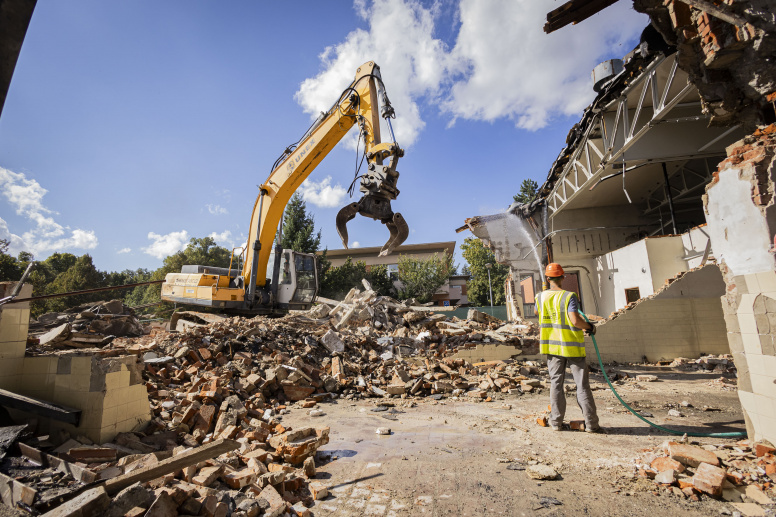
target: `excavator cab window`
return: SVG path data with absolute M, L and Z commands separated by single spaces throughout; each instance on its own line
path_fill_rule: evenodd
M 316 269 L 314 257 L 309 255 L 295 254 L 296 289 L 292 301 L 307 303 L 311 302 L 316 293 Z
M 290 268 L 290 260 L 289 253 L 285 252 L 281 257 L 280 280 L 280 285 L 292 283 Z

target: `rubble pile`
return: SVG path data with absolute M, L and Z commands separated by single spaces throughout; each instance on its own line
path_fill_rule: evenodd
M 323 303 L 306 312 L 275 318 L 216 317 L 184 324 L 181 332 L 158 331 L 138 337 L 115 338 L 104 345 L 89 343 L 99 355 L 135 354 L 140 362 L 151 406 L 151 422 L 136 432 L 119 434 L 112 443 L 92 444 L 85 438 L 34 439 L 23 445 L 22 465 L 4 465 L 2 469 L 35 494 L 28 503 L 40 512 L 58 505 L 85 505 L 95 514 L 107 500 L 119 515 L 283 515 L 305 515 L 315 499 L 326 497 L 326 487 L 314 480 L 316 449 L 328 442 L 328 427 L 295 429 L 282 425 L 282 415 L 294 407 L 319 417 L 322 403 L 336 398 L 391 397 L 468 397 L 481 402 L 496 393 L 527 393 L 543 388 L 538 362 L 492 361 L 472 364 L 453 355 L 458 351 L 484 344 L 527 346 L 536 341 L 534 326 L 506 324 L 478 311 L 470 311 L 470 320 L 450 319 L 422 307 L 378 296 L 365 283 L 365 291 L 353 290 L 343 302 Z M 38 329 L 68 338 L 41 340 L 40 348 L 72 346 L 68 343 L 115 320 L 132 323 L 134 316 L 123 312 L 125 307 L 112 303 L 39 318 Z M 88 484 L 97 483 L 103 492 L 92 490 L 76 495 Z
M 115 337 L 137 337 L 145 334 L 149 331 L 136 316 L 132 309 L 124 305 L 120 299 L 111 301 L 86 304 L 69 309 L 61 313 L 47 313 L 39 316 L 37 320 L 31 320 L 29 325 L 28 352 L 32 355 L 44 353 L 53 349 L 74 348 L 89 348 L 102 347 L 112 342 Z
M 761 505 L 771 505 L 775 502 L 772 498 L 776 493 L 776 449 L 768 444 L 762 443 L 753 444 L 747 439 L 732 444 L 708 445 L 700 446 L 670 441 L 666 441 L 654 450 L 647 452 L 639 461 L 638 476 L 651 479 L 664 491 L 670 491 L 677 495 L 696 501 L 705 496 L 723 500 L 729 502 L 745 515 L 765 514 L 753 512 Z
M 315 476 L 314 456 L 318 448 L 328 442 L 329 427 L 295 429 L 285 428 L 274 418 L 262 419 L 262 415 L 231 400 L 223 402 L 218 409 L 209 397 L 191 397 L 185 416 L 200 441 L 189 434 L 172 431 L 160 431 L 153 425 L 143 432 L 121 433 L 110 443 L 98 445 L 83 437 L 70 439 L 55 449 L 45 438 L 31 438 L 32 445 L 20 443 L 21 457 L 5 459 L 2 470 L 13 477 L 13 490 L 22 492 L 22 505 L 37 512 L 57 508 L 57 515 L 96 515 L 98 511 L 107 510 L 107 516 L 141 515 L 168 516 L 186 515 L 231 516 L 281 515 L 288 511 L 295 515 L 309 515 L 307 507 L 327 495 L 325 486 L 309 480 Z M 227 424 L 233 417 L 242 419 L 239 425 Z M 95 485 L 99 488 L 78 494 L 85 488 Z
M 217 392 L 224 398 L 232 396 L 260 407 L 304 401 L 311 403 L 342 395 L 348 399 L 372 396 L 421 396 L 445 394 L 487 398 L 489 392 L 529 392 L 541 386 L 540 380 L 528 377 L 540 375 L 538 363 L 494 361 L 473 364 L 454 356 L 456 351 L 487 343 L 518 345 L 535 339 L 519 332 L 534 329 L 529 325 L 508 325 L 476 311 L 471 311 L 472 320 L 449 320 L 443 315 L 415 309 L 367 289 L 363 294 L 353 290 L 344 301 L 333 307 L 322 303 L 305 314 L 289 315 L 279 319 L 255 318 L 230 318 L 204 325 L 187 326 L 185 332 L 164 334 L 113 344 L 144 357 L 150 397 L 160 402 L 179 399 L 170 387 L 188 394 L 198 390 Z M 180 425 L 169 408 L 155 407 L 161 425 Z

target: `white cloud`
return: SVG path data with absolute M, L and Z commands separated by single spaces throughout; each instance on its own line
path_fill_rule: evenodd
M 361 246 L 360 242 L 356 241 L 353 241 L 349 246 L 351 249 L 356 248 L 360 248 Z
M 302 82 L 295 96 L 300 105 L 314 116 L 327 109 L 352 79 L 357 67 L 372 58 L 379 66 L 397 115 L 394 126 L 400 145 L 409 146 L 416 141 L 424 126 L 418 103 L 423 100 L 432 102 L 454 122 L 457 118 L 486 121 L 508 118 L 519 128 L 535 130 L 547 125 L 554 116 L 579 113 L 594 97 L 589 73 L 597 63 L 605 59 L 623 56 L 629 49 L 622 44 L 638 35 L 648 23 L 648 17 L 635 12 L 628 2 L 621 2 L 575 26 L 570 26 L 548 35 L 542 29 L 547 13 L 558 5 L 551 0 L 460 0 L 458 7 L 460 24 L 452 50 L 434 36 L 439 4 L 426 8 L 415 0 L 355 0 L 354 9 L 369 25 L 368 30 L 358 29 L 349 33 L 341 43 L 325 48 L 320 57 L 323 69 L 319 74 Z
M 127 247 L 125 247 L 118 251 L 117 250 L 117 254 L 126 254 L 131 252 L 131 248 Z
M 172 232 L 165 235 L 161 235 L 153 232 L 148 232 L 148 238 L 153 241 L 148 247 L 141 248 L 143 252 L 156 258 L 162 259 L 179 251 L 185 249 L 190 239 L 188 232 L 184 230 L 177 232 Z
M 206 207 L 209 213 L 213 215 L 221 215 L 228 214 L 228 210 L 225 208 L 217 204 L 207 204 Z
M 25 232 L 21 236 L 11 233 L 5 220 L 0 219 L 0 237 L 10 240 L 9 253 L 16 254 L 20 251 L 28 251 L 36 255 L 52 251 L 60 251 L 70 249 L 95 249 L 99 242 L 93 230 L 74 229 L 60 224 L 52 217 L 57 213 L 45 207 L 43 203 L 43 198 L 48 191 L 44 188 L 34 179 L 28 179 L 24 173 L 15 173 L 0 166 L 0 191 L 9 203 L 14 207 L 17 214 L 26 218 L 34 224 L 33 228 Z
M 331 186 L 332 176 L 328 176 L 319 182 L 315 182 L 308 179 L 300 186 L 300 194 L 305 202 L 309 202 L 316 206 L 324 208 L 330 208 L 339 207 L 344 204 L 344 200 L 347 195 L 346 189 L 338 184 Z
M 234 244 L 231 232 L 232 231 L 226 230 L 220 233 L 213 232 L 207 236 L 215 240 L 218 245 L 225 247 L 231 250 L 232 247 L 234 247 Z

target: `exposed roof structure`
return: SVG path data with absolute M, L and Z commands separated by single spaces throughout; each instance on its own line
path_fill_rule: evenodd
M 617 2 L 619 0 L 571 0 L 560 7 L 552 11 L 547 14 L 547 22 L 544 26 L 544 33 L 550 33 L 563 27 L 569 24 L 576 24 L 599 12 L 609 6 Z

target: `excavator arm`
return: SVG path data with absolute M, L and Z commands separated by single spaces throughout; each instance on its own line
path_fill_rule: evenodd
M 397 163 L 403 152 L 396 142 L 381 142 L 379 117 L 387 118 L 389 126 L 394 113 L 384 88 L 378 66 L 372 61 L 358 68 L 354 81 L 345 89 L 329 111 L 322 114 L 296 145 L 288 148 L 276 162 L 270 175 L 259 188 L 259 193 L 252 213 L 243 275 L 246 305 L 250 307 L 261 302 L 259 293 L 267 282 L 266 274 L 272 247 L 283 212 L 292 195 L 327 155 L 355 124 L 359 126 L 360 137 L 364 142 L 367 171 L 352 181 L 360 180 L 360 191 L 365 195 L 357 202 L 350 203 L 339 212 L 336 218 L 337 230 L 346 249 L 348 243 L 347 222 L 359 214 L 381 221 L 389 228 L 390 238 L 381 251 L 380 256 L 389 254 L 407 238 L 409 232 L 407 224 L 401 215 L 392 211 L 391 203 L 399 194 L 396 184 L 398 179 Z M 277 284 L 277 278 L 273 278 L 273 284 Z

